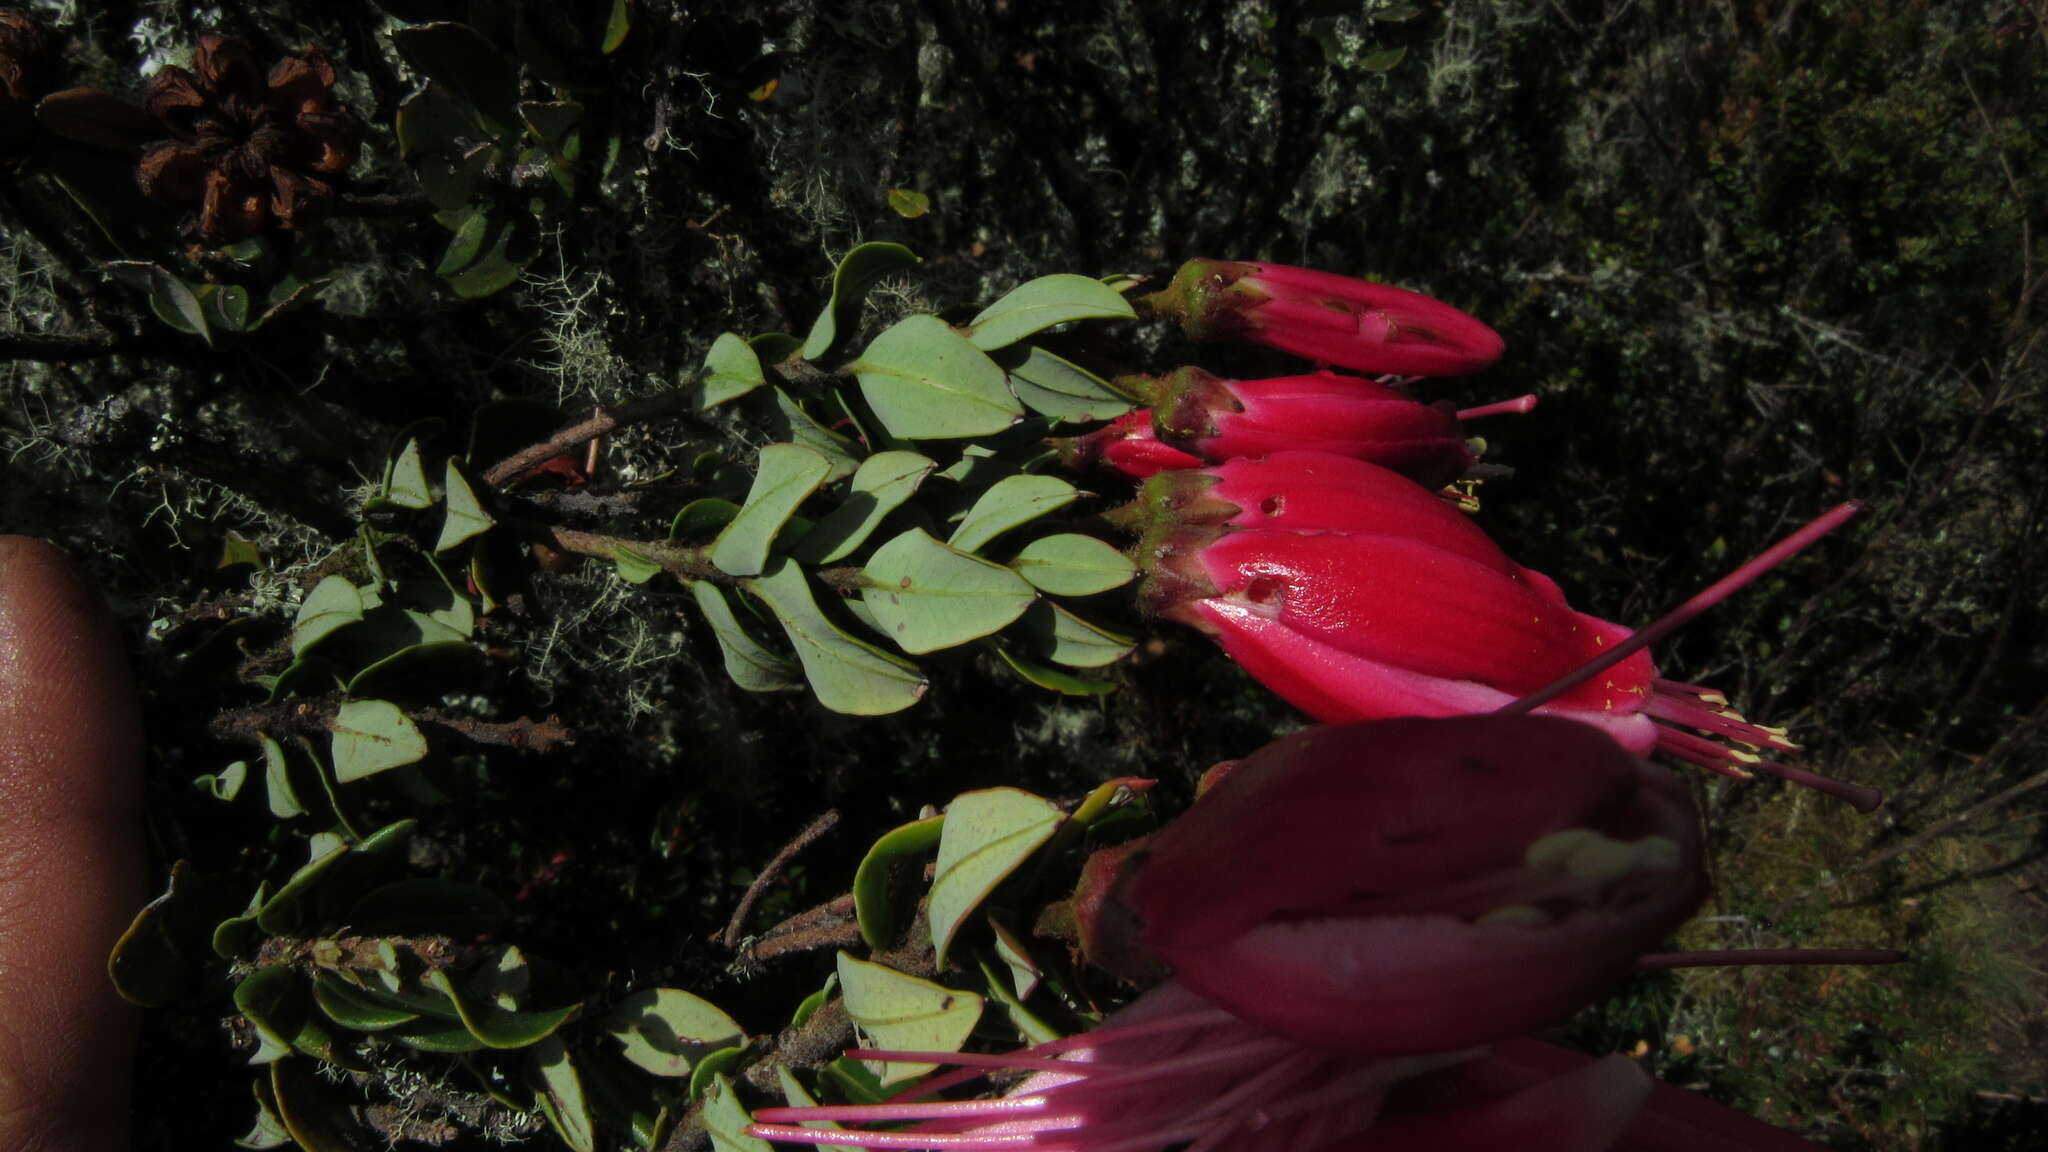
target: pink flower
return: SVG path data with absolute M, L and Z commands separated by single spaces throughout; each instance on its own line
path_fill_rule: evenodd
M 1154 431 L 1163 443 L 1215 462 L 1305 448 L 1365 460 L 1401 474 L 1427 487 L 1440 487 L 1462 477 L 1473 461 L 1455 411 L 1448 403 L 1426 404 L 1383 384 L 1326 371 L 1305 375 L 1243 381 L 1223 379 L 1198 368 L 1186 367 L 1163 377 L 1124 377 L 1118 382 L 1152 402 Z
M 1420 1112 L 1410 1108 L 1387 1129 L 1406 1139 L 1391 1144 L 1380 1140 L 1382 1110 L 1410 1081 L 1481 1058 L 1477 1051 L 1372 1059 L 1308 1047 L 1246 1023 L 1172 981 L 1149 992 L 1088 1033 L 1004 1055 L 855 1051 L 847 1055 L 872 1060 L 953 1063 L 963 1067 L 880 1105 L 776 1107 L 756 1110 L 748 1134 L 775 1141 L 879 1149 L 1045 1149 L 1066 1152 L 1161 1152 L 1181 1144 L 1190 1152 L 1345 1152 L 1369 1149 L 1482 1147 L 1440 1141 L 1470 1135 L 1512 1135 L 1527 1152 L 1598 1152 L 1609 1147 L 1634 1117 L 1651 1086 L 1647 1076 L 1622 1056 L 1533 1081 L 1511 1068 L 1519 1083 L 1491 1098 L 1468 1093 L 1453 1107 Z M 931 1100 L 933 1091 L 994 1070 L 1032 1073 L 1003 1096 L 993 1099 Z M 908 1122 L 907 1128 L 884 1130 L 872 1125 Z
M 1369 463 L 1316 452 L 1289 452 L 1148 480 L 1143 505 L 1150 524 L 1139 554 L 1149 573 L 1141 594 L 1149 611 L 1209 633 L 1253 677 L 1320 721 L 1490 712 L 1512 705 L 1631 639 L 1632 630 L 1573 610 L 1553 581 L 1510 560 L 1483 532 L 1434 493 Z M 1760 769 L 1840 795 L 1866 810 L 1878 802 L 1874 791 L 1833 784 L 1713 738 L 1753 748 L 1793 748 L 1782 731 L 1746 721 L 1714 690 L 1659 678 L 1646 651 L 1634 651 L 1618 664 L 1545 700 L 1538 711 L 1593 724 L 1636 753 L 1659 751 L 1743 779 Z
M 1156 957 L 1184 985 L 1235 1014 L 1306 1044 L 1377 1057 L 1457 1049 L 1502 1040 L 1567 1016 L 1592 1001 L 1689 915 L 1706 894 L 1694 811 L 1684 786 L 1587 725 L 1539 716 L 1404 719 L 1318 728 L 1273 742 L 1231 767 L 1187 812 L 1105 870 L 1090 870 L 1077 903 L 1089 959 L 1116 972 Z
M 1184 263 L 1167 288 L 1137 301 L 1142 312 L 1179 319 L 1190 339 L 1243 338 L 1312 360 L 1376 375 L 1432 376 L 1475 372 L 1499 358 L 1504 346 L 1498 334 L 1472 316 L 1430 297 L 1387 285 L 1283 265 L 1198 259 Z

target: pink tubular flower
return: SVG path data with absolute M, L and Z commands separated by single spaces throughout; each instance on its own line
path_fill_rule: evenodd
M 1586 725 L 1537 716 L 1401 719 L 1314 729 L 1273 742 L 1231 768 L 1185 814 L 1109 868 L 1083 880 L 1084 946 L 1098 965 L 1151 956 L 1171 967 L 1177 980 L 1232 1013 L 1303 1043 L 1375 1057 L 1450 1050 L 1497 1041 L 1567 1016 L 1592 1000 L 1694 911 L 1706 890 L 1693 808 L 1682 784 Z M 1108 891 L 1091 905 L 1090 884 Z
M 1298 449 L 1322 451 L 1372 462 L 1434 489 L 1462 477 L 1473 461 L 1455 411 L 1448 403 L 1426 404 L 1385 385 L 1327 371 L 1305 375 L 1241 381 L 1220 378 L 1199 368 L 1185 367 L 1163 377 L 1124 377 L 1118 382 L 1152 402 L 1155 435 L 1163 442 L 1214 463 Z
M 1511 706 L 1631 638 L 1631 630 L 1572 610 L 1554 582 L 1509 560 L 1479 529 L 1434 494 L 1376 466 L 1319 452 L 1290 452 L 1149 480 L 1144 504 L 1151 523 L 1139 557 L 1149 573 L 1141 595 L 1150 611 L 1206 632 L 1255 678 L 1304 711 L 1324 722 L 1488 712 Z M 1841 796 L 1866 811 L 1877 804 L 1876 793 L 1827 781 L 1763 758 L 1747 748 L 1793 748 L 1782 731 L 1746 721 L 1713 689 L 1660 679 L 1645 651 L 1634 651 L 1612 668 L 1545 698 L 1538 711 L 1600 727 L 1632 752 L 1659 751 L 1741 779 L 1763 770 Z
M 1368 281 L 1283 265 L 1199 259 L 1186 262 L 1165 289 L 1137 301 L 1141 313 L 1177 318 L 1191 339 L 1243 338 L 1315 361 L 1377 375 L 1429 376 L 1473 373 L 1498 359 L 1505 345 L 1497 333 L 1467 313 L 1418 293 Z

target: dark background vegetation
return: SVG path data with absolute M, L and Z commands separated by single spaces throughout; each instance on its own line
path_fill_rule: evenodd
M 324 227 L 339 278 L 320 305 L 213 348 L 170 330 L 99 270 L 91 235 L 46 182 L 24 176 L 1 187 L 0 526 L 52 537 L 84 560 L 115 602 L 150 706 L 150 839 L 159 856 L 226 868 L 264 822 L 226 814 L 189 782 L 241 753 L 208 734 L 210 717 L 251 697 L 231 679 L 174 678 L 165 639 L 208 611 L 282 619 L 353 530 L 358 502 L 401 427 L 437 417 L 448 452 L 492 400 L 541 399 L 570 416 L 684 380 L 718 331 L 805 330 L 834 258 L 862 239 L 899 239 L 927 261 L 869 310 L 972 306 L 1047 271 L 1164 273 L 1189 256 L 1257 258 L 1376 276 L 1450 300 L 1500 328 L 1510 349 L 1498 367 L 1440 392 L 1471 404 L 1534 390 L 1540 409 L 1478 427 L 1515 476 L 1486 484 L 1480 522 L 1597 616 L 1641 622 L 1832 502 L 1860 496 L 1872 513 L 1666 646 L 1665 674 L 1722 686 L 1749 715 L 1792 726 L 1815 769 L 1884 787 L 1890 802 L 1872 818 L 1774 784 L 1706 784 L 1720 892 L 1686 939 L 1694 947 L 1871 944 L 1912 951 L 1888 970 L 1731 971 L 1644 980 L 1580 1028 L 1588 1042 L 1634 1049 L 1658 1071 L 1840 1148 L 2019 1148 L 2040 1134 L 2048 1085 L 2045 714 L 2048 685 L 2043 281 L 2048 279 L 2048 8 L 2036 0 L 1447 0 L 1396 23 L 1379 2 L 1023 0 L 675 5 L 649 0 L 593 103 L 626 138 L 616 176 L 552 225 L 523 282 L 486 301 L 454 301 L 430 273 L 446 234 L 421 215 L 343 215 Z M 772 898 L 785 912 L 838 892 L 872 834 L 960 791 L 1003 781 L 1067 796 L 1116 774 L 1158 775 L 1180 796 L 1195 772 L 1295 720 L 1191 635 L 1160 633 L 1106 701 L 1055 699 L 963 659 L 913 712 L 875 722 L 825 714 L 803 696 L 748 697 L 726 683 L 673 583 L 631 589 L 594 567 L 534 577 L 520 614 L 488 623 L 494 667 L 476 710 L 494 717 L 557 714 L 579 734 L 573 750 L 494 762 L 472 797 L 431 819 L 443 865 L 511 892 L 563 851 L 569 859 L 522 909 L 521 946 L 568 963 L 594 998 L 664 982 L 707 992 L 747 1023 L 772 1028 L 817 967 L 728 983 L 713 933 L 758 864 L 827 805 L 848 817 Z M 368 133 L 358 195 L 410 197 L 389 125 L 410 83 L 381 34 L 386 19 L 463 18 L 462 3 L 241 1 L 206 8 L 117 0 L 70 7 L 74 68 L 130 92 L 148 55 L 220 28 L 274 51 L 324 44 Z M 151 1015 L 137 1132 L 145 1147 L 195 1147 L 241 1133 L 249 1109 L 219 990 Z M 599 523 L 648 535 L 689 491 L 672 474 L 719 437 L 716 428 L 654 424 L 609 445 L 606 483 L 638 486 Z M 1190 352 L 1151 335 L 1132 365 L 1164 371 Z M 255 543 L 261 567 L 217 568 L 229 535 Z M 928 194 L 930 214 L 905 220 L 885 200 L 898 187 Z M 54 363 L 23 336 L 74 342 Z

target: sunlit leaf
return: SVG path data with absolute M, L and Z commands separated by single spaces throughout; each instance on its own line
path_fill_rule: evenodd
M 917 880 L 922 880 L 922 860 L 936 849 L 944 827 L 945 816 L 934 816 L 897 827 L 876 840 L 858 865 L 853 884 L 856 918 L 866 944 L 878 952 L 894 946 L 908 918 L 906 904 L 915 904 L 915 900 L 899 900 L 899 895 L 909 887 L 898 883 L 900 874 L 915 865 Z
M 813 450 L 793 443 L 769 444 L 759 451 L 756 474 L 745 503 L 713 544 L 709 558 L 720 570 L 735 576 L 753 576 L 762 573 L 776 538 L 801 503 L 825 482 L 832 468 L 827 458 Z
M 968 326 L 968 337 L 975 347 L 986 350 L 1002 348 L 1032 334 L 1061 323 L 1084 319 L 1135 319 L 1136 312 L 1121 293 L 1092 277 L 1063 273 L 1038 278 L 1017 287 L 976 316 Z
M 848 496 L 839 507 L 819 521 L 791 553 L 806 564 L 828 564 L 840 560 L 862 545 L 884 518 L 910 497 L 937 465 L 931 459 L 914 452 L 888 450 L 867 458 L 854 473 Z
M 1023 415 L 1022 405 L 1010 391 L 1002 368 L 966 340 L 959 332 L 935 316 L 919 315 L 904 319 L 877 337 L 851 365 L 866 401 L 889 433 L 902 439 L 953 438 L 989 435 L 1006 429 Z
M 913 655 L 955 646 L 1000 630 L 1021 615 L 1037 597 L 1027 582 L 1008 569 L 943 545 L 923 530 L 913 528 L 880 547 L 863 570 L 870 584 L 861 594 L 881 631 Z
M 331 574 L 322 578 L 301 602 L 294 621 L 290 639 L 292 653 L 295 657 L 302 655 L 337 630 L 362 619 L 365 609 L 362 594 L 355 585 L 342 576 Z
M 743 582 L 746 589 L 770 608 L 791 640 L 811 688 L 821 704 L 834 711 L 860 715 L 878 715 L 901 711 L 920 700 L 929 684 L 915 666 L 847 635 L 820 612 L 800 565 L 782 558 L 760 577 Z
M 725 332 L 717 336 L 704 361 L 705 374 L 697 386 L 700 393 L 697 405 L 700 409 L 708 409 L 743 395 L 766 384 L 767 379 L 759 358 L 747 341 L 732 332 Z
M 722 589 L 709 581 L 691 581 L 689 587 L 720 648 L 726 672 L 737 686 L 751 692 L 785 691 L 801 687 L 803 682 L 800 670 L 787 658 L 769 649 L 754 638 L 736 617 Z
M 650 1074 L 665 1077 L 687 1077 L 700 1059 L 711 1051 L 746 1042 L 746 1035 L 737 1023 L 714 1005 L 689 992 L 671 988 L 647 989 L 623 1000 L 605 1022 L 603 1032 L 619 1043 L 621 1057 Z
M 964 921 L 1009 875 L 1051 837 L 1065 817 L 1057 805 L 1029 793 L 1005 787 L 963 793 L 948 807 L 929 902 L 929 919 L 936 965 L 943 969 L 953 938 Z
M 537 1101 L 557 1134 L 573 1152 L 596 1152 L 596 1136 L 581 1079 L 571 1057 L 558 1037 L 547 1037 L 536 1045 L 532 1055 L 534 1076 L 541 1086 Z
M 461 472 L 455 459 L 451 458 L 446 464 L 444 476 L 445 518 L 433 551 L 443 552 L 489 529 L 496 522 L 482 506 L 473 489 Z
M 1130 411 L 1135 403 L 1114 390 L 1102 379 L 1062 358 L 1035 347 L 1024 347 L 1021 360 L 1014 355 L 1021 349 L 1014 346 L 997 359 L 1008 368 L 1011 387 L 1021 402 L 1033 411 L 1056 420 L 1082 422 L 1112 419 Z
M 340 706 L 331 728 L 330 757 L 337 782 L 346 783 L 421 760 L 428 751 L 426 741 L 412 721 L 396 705 L 380 700 L 351 700 Z
M 1015 475 L 1000 480 L 987 490 L 968 511 L 947 541 L 950 546 L 966 552 L 976 552 L 1001 534 L 1071 503 L 1079 497 L 1078 489 L 1063 479 L 1041 475 Z
M 860 245 L 848 252 L 835 269 L 832 296 L 814 323 L 799 352 L 803 359 L 815 361 L 827 356 L 849 335 L 857 324 L 865 297 L 877 282 L 893 272 L 921 262 L 920 258 L 902 245 L 884 242 L 873 242 Z
M 983 997 L 912 976 L 881 964 L 860 961 L 840 951 L 837 960 L 842 996 L 849 1017 L 874 1046 L 886 1049 L 941 1052 L 958 1052 L 980 1019 Z M 887 1084 L 911 1079 L 931 1071 L 936 1065 L 892 1062 L 869 1067 Z

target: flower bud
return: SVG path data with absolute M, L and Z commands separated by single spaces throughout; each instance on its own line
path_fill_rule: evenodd
M 1368 373 L 1410 376 L 1456 375 L 1477 371 L 1498 359 L 1505 346 L 1498 334 L 1472 316 L 1427 296 L 1387 285 L 1284 265 L 1199 259 L 1185 263 L 1167 287 L 1138 301 L 1141 312 L 1178 319 L 1191 340 L 1242 338 L 1313 360 Z
M 1427 404 L 1376 382 L 1326 371 L 1304 375 L 1254 380 L 1230 380 L 1187 366 L 1164 377 L 1125 377 L 1119 382 L 1153 402 L 1153 429 L 1161 442 L 1214 462 L 1262 456 L 1288 450 L 1314 450 L 1365 460 L 1401 474 L 1427 487 L 1438 488 L 1463 476 L 1473 460 L 1454 409 L 1448 404 Z
M 1200 467 L 1203 462 L 1201 458 L 1161 442 L 1156 436 L 1152 411 L 1141 409 L 1123 415 L 1101 429 L 1082 436 L 1052 441 L 1062 463 L 1069 468 L 1082 468 L 1100 463 L 1133 478 L 1142 479 L 1167 471 Z

